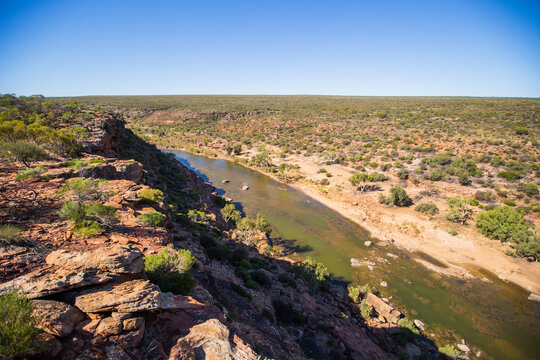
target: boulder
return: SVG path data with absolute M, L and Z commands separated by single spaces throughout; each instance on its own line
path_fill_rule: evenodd
M 34 310 L 34 314 L 39 322 L 38 327 L 42 329 L 46 332 L 55 336 L 64 337 L 70 334 L 76 325 L 84 319 L 84 314 L 76 308 L 65 303 L 51 300 L 33 300 Z
M 136 347 L 140 344 L 144 337 L 145 328 L 144 323 L 136 331 L 131 331 L 125 334 L 119 336 L 116 342 L 122 349 L 126 350 L 131 349 Z
M 162 294 L 158 286 L 153 284 L 147 280 L 133 280 L 121 283 L 108 284 L 85 291 L 75 297 L 75 306 L 87 313 L 112 312 L 133 312 L 155 310 L 160 308 L 162 301 Z
M 118 320 L 111 317 L 106 317 L 100 321 L 97 327 L 95 335 L 100 336 L 104 336 L 117 335 L 121 333 L 123 329 L 123 324 L 122 320 Z
M 364 244 L 366 247 L 371 247 L 373 244 L 373 242 L 371 241 L 365 241 Z
M 234 356 L 229 339 L 229 331 L 226 326 L 216 319 L 210 319 L 203 323 L 192 327 L 188 335 L 178 340 L 176 344 L 171 350 L 169 360 L 192 359 L 219 360 L 233 360 Z
M 26 293 L 28 298 L 33 299 L 55 294 L 80 287 L 105 283 L 125 274 L 137 274 L 142 273 L 144 266 L 142 253 L 135 247 L 129 246 L 110 246 L 87 252 L 73 252 L 65 250 L 58 250 L 49 254 L 46 259 L 47 266 L 0 285 L 0 294 L 14 289 L 18 289 Z
M 532 293 L 531 293 L 528 298 L 528 300 L 535 301 L 536 301 L 540 302 L 540 295 Z
M 383 317 L 388 321 L 392 323 L 397 323 L 401 316 L 401 313 L 375 295 L 371 293 L 369 293 L 366 298 L 366 302 L 369 306 L 373 307 L 376 312 Z
M 131 318 L 123 320 L 123 330 L 126 331 L 133 331 L 137 330 L 143 326 L 144 326 L 145 321 L 143 317 L 137 317 L 135 318 Z
M 417 319 L 415 319 L 414 322 L 415 326 L 422 331 L 425 331 L 425 324 L 421 321 Z

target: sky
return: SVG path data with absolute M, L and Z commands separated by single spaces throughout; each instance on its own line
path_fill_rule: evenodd
M 194 94 L 303 94 L 381 96 L 479 96 L 540 97 L 540 1 L 435 0 L 357 1 L 327 0 L 249 1 L 75 0 L 61 1 L 0 0 L 0 92 L 21 95 L 42 94 L 46 96 Z

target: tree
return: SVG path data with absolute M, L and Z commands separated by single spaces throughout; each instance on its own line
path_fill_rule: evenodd
M 247 244 L 247 245 L 251 245 L 253 241 L 253 238 L 256 232 L 256 221 L 250 217 L 246 216 L 239 221 L 237 223 L 237 228 L 240 232 L 243 242 Z
M 270 235 L 272 231 L 272 228 L 270 224 L 265 216 L 261 214 L 257 214 L 256 219 L 256 226 L 257 230 L 264 232 L 266 234 Z
M 30 167 L 29 163 L 32 161 L 35 161 L 43 159 L 47 157 L 47 153 L 39 146 L 31 142 L 23 141 L 17 141 L 10 144 L 6 144 L 5 147 L 11 156 L 18 161 L 22 162 L 26 167 Z
M 459 223 L 463 225 L 471 218 L 474 212 L 470 205 L 470 201 L 456 197 L 453 197 L 448 199 L 449 210 L 447 211 L 446 218 L 450 221 L 455 223 Z
M 234 221 L 235 223 L 239 221 L 241 219 L 241 215 L 240 211 L 236 210 L 235 205 L 231 203 L 230 203 L 228 204 L 227 204 L 221 209 L 221 213 L 224 220 L 227 224 L 227 226 L 230 220 Z
M 240 144 L 238 144 L 234 146 L 232 150 L 235 155 L 239 155 L 240 154 L 242 150 L 242 145 Z
M 378 173 L 373 173 L 369 174 L 364 172 L 355 172 L 349 180 L 353 186 L 357 186 L 359 191 L 363 192 L 370 189 L 370 185 L 366 184 L 369 182 L 378 182 L 386 180 L 386 175 Z

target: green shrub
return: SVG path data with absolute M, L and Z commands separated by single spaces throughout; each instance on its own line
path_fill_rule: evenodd
M 29 163 L 33 161 L 41 160 L 47 158 L 47 153 L 39 146 L 31 142 L 23 141 L 15 141 L 17 142 L 6 144 L 4 147 L 9 153 L 11 157 L 18 161 L 22 163 L 27 167 L 29 167 Z
M 436 169 L 425 175 L 424 177 L 426 180 L 437 181 L 441 181 L 446 180 L 447 176 L 441 169 Z
M 266 234 L 270 235 L 272 231 L 272 228 L 267 219 L 264 215 L 260 214 L 256 215 L 255 225 L 256 229 Z
M 242 219 L 241 212 L 237 210 L 236 209 L 234 204 L 230 203 L 228 204 L 227 204 L 221 209 L 221 213 L 223 218 L 227 223 L 232 220 L 232 221 L 236 223 L 240 221 Z
M 99 164 L 104 163 L 106 162 L 102 159 L 98 158 L 93 158 L 89 160 L 89 163 L 94 163 L 92 164 L 101 163 Z
M 32 178 L 41 178 L 41 176 L 46 170 L 43 166 L 39 166 L 35 168 L 29 168 L 24 170 L 20 172 L 16 175 L 16 180 L 23 181 L 21 180 L 26 180 Z
M 422 203 L 418 204 L 415 208 L 415 211 L 428 214 L 430 215 L 434 215 L 438 213 L 440 211 L 439 210 L 435 203 L 431 202 L 425 202 L 427 203 Z
M 84 237 L 92 237 L 100 234 L 103 232 L 103 228 L 98 224 L 94 222 L 90 222 L 86 223 L 75 223 L 70 232 L 80 235 Z
M 539 188 L 537 184 L 533 183 L 521 183 L 517 186 L 518 191 L 522 192 L 531 197 L 539 194 Z
M 292 323 L 297 325 L 301 325 L 307 323 L 307 318 L 301 313 L 295 310 L 294 309 L 292 304 L 282 301 L 278 299 L 274 299 L 272 302 L 274 309 L 274 313 L 276 318 L 278 322 L 283 323 Z
M 303 279 L 305 280 L 310 288 L 314 290 L 318 290 L 324 288 L 328 285 L 329 277 L 329 273 L 325 265 L 317 262 L 312 257 L 307 257 L 303 262 L 299 264 L 295 264 L 292 269 L 296 273 Z
M 223 245 L 218 244 L 208 248 L 207 250 L 207 254 L 210 259 L 214 259 L 224 261 L 230 260 L 232 255 L 232 250 L 227 247 Z
M 357 303 L 360 296 L 360 290 L 357 286 L 349 285 L 347 288 L 349 297 L 353 302 Z
M 269 309 L 266 308 L 262 310 L 261 315 L 265 318 L 271 321 L 271 322 L 275 322 L 274 316 L 272 311 Z
M 8 224 L 0 226 L 0 246 L 19 245 L 25 243 L 25 241 L 20 234 L 22 229 L 14 225 L 11 224 Z
M 510 199 L 507 199 L 503 201 L 504 205 L 511 206 L 513 207 L 516 206 L 516 202 L 515 201 Z
M 503 178 L 509 182 L 514 182 L 522 178 L 523 176 L 523 174 L 521 172 L 513 170 L 508 170 L 506 171 L 502 171 L 498 173 L 498 176 L 502 178 Z
M 13 291 L 1 296 L 0 297 L 0 358 L 6 359 L 21 358 L 25 353 L 31 349 L 37 336 L 41 332 L 36 328 L 37 320 L 33 314 L 33 305 L 31 301 L 27 299 L 25 295 L 16 293 L 18 291 Z
M 155 227 L 162 226 L 164 222 L 164 217 L 162 213 L 152 210 L 144 213 L 138 216 L 137 218 L 143 222 L 144 224 L 149 225 Z
M 116 209 L 112 207 L 103 205 L 99 203 L 82 203 L 75 201 L 69 201 L 62 204 L 62 206 L 58 212 L 58 215 L 62 218 L 72 220 L 74 224 L 71 231 L 87 237 L 94 236 L 102 232 L 102 225 L 109 225 L 113 220 Z
M 163 199 L 163 194 L 162 190 L 149 188 L 141 190 L 137 193 L 137 197 L 141 199 L 143 203 L 150 203 L 161 202 Z
M 74 159 L 64 163 L 64 166 L 66 166 L 74 170 L 78 170 L 87 166 L 88 164 L 89 163 L 83 160 Z
M 470 205 L 470 200 L 464 199 L 457 197 L 453 197 L 448 199 L 449 210 L 447 212 L 446 216 L 447 220 L 455 223 L 459 223 L 463 225 L 471 218 L 474 212 Z
M 440 353 L 445 355 L 452 359 L 458 359 L 459 355 L 460 357 L 460 352 L 452 345 L 446 345 L 448 346 L 439 347 L 438 350 Z
M 360 289 L 364 295 L 365 294 L 372 293 L 372 290 L 369 284 L 364 284 L 364 285 L 360 287 Z
M 403 207 L 412 205 L 412 200 L 403 188 L 398 186 L 393 186 L 390 190 L 390 195 L 388 199 L 391 205 L 392 204 L 396 206 Z
M 189 250 L 181 249 L 175 251 L 171 246 L 163 249 L 159 254 L 151 255 L 144 258 L 145 264 L 145 273 L 150 281 L 158 285 L 163 292 L 171 292 L 175 294 L 180 294 L 184 295 L 194 286 L 195 281 L 191 275 L 187 272 L 195 263 L 195 259 Z
M 231 261 L 240 261 L 248 258 L 248 253 L 246 249 L 242 248 L 236 248 L 232 253 Z M 248 268 L 249 266 L 249 261 L 248 263 Z
M 408 179 L 410 174 L 409 170 L 405 169 L 402 169 L 398 171 L 397 175 L 400 180 L 406 180 Z
M 330 184 L 329 180 L 325 178 L 326 179 L 323 179 L 320 181 L 320 185 L 328 185 Z
M 252 300 L 252 295 L 247 292 L 243 287 L 237 284 L 233 283 L 231 283 L 230 286 L 230 288 L 241 296 L 250 300 Z
M 272 282 L 271 278 L 268 276 L 266 274 L 263 270 L 256 270 L 252 272 L 251 271 L 250 275 L 252 279 L 262 286 L 266 286 L 271 284 Z
M 414 324 L 413 322 L 406 318 L 402 318 L 398 320 L 398 325 L 403 328 L 405 328 L 409 330 L 413 333 L 415 334 L 419 334 L 420 333 L 418 329 Z
M 492 201 L 494 197 L 492 192 L 490 191 L 477 191 L 474 196 L 475 199 L 479 201 L 487 202 Z
M 360 308 L 362 317 L 366 320 L 368 320 L 371 316 L 372 311 L 370 306 L 367 303 L 365 299 L 363 299 L 360 304 Z

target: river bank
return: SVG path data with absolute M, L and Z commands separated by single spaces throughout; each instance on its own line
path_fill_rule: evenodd
M 273 157 L 272 161 L 278 166 L 282 163 L 295 164 L 299 166 L 298 172 L 303 178 L 286 184 L 304 193 L 368 230 L 371 236 L 384 242 L 391 242 L 395 245 L 411 252 L 422 252 L 442 263 L 437 265 L 423 260 L 419 257 L 415 260 L 432 270 L 441 274 L 463 278 L 476 277 L 483 279 L 480 269 L 486 269 L 503 280 L 512 282 L 533 293 L 540 293 L 540 263 L 506 256 L 504 245 L 484 237 L 475 230 L 473 225 L 460 226 L 450 223 L 442 218 L 432 217 L 416 212 L 411 208 L 396 208 L 380 204 L 377 199 L 381 191 L 359 193 L 349 184 L 348 180 L 354 170 L 345 166 L 335 164 L 329 165 L 321 165 L 320 159 L 307 158 L 299 155 L 289 155 L 285 158 Z M 458 190 L 450 184 L 444 184 L 445 188 L 434 189 L 430 197 L 425 194 L 431 184 L 421 183 L 415 186 L 411 184 L 405 185 L 408 193 L 416 201 L 431 201 L 437 204 L 443 214 L 446 209 L 446 196 L 455 196 Z M 254 166 L 238 163 L 239 165 L 264 174 L 281 183 L 286 183 L 274 175 Z M 330 187 L 316 184 L 320 179 L 328 177 L 319 171 L 322 166 L 326 172 L 332 174 Z M 389 181 L 381 184 L 381 189 L 384 194 L 395 182 Z M 218 159 L 234 161 L 233 157 L 217 152 Z M 252 149 L 245 153 L 248 158 L 257 154 L 257 150 Z M 462 196 L 471 196 L 475 189 L 470 189 L 471 194 L 458 194 Z M 450 235 L 451 230 L 458 231 L 457 235 Z M 189 151 L 181 147 L 173 150 Z

